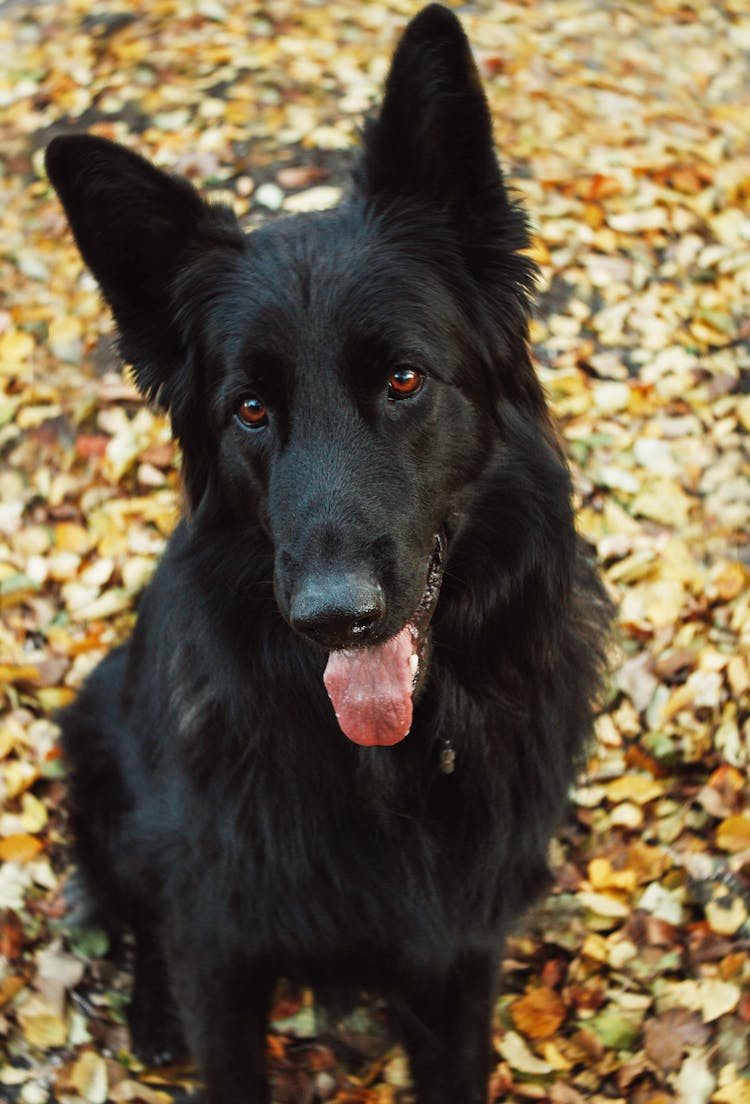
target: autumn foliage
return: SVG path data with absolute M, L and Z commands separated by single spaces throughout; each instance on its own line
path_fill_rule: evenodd
M 612 682 L 570 818 L 552 847 L 557 887 L 511 942 L 495 1022 L 494 1099 L 748 1104 L 750 1059 L 750 337 L 750 13 L 744 0 L 593 4 L 585 0 L 487 1 L 460 11 L 488 89 L 504 164 L 537 219 L 533 253 L 541 268 L 540 305 L 531 330 L 540 373 L 559 417 L 576 478 L 580 531 L 594 548 L 621 615 Z M 192 1084 L 190 1069 L 143 1070 L 130 1058 L 121 1009 L 128 983 L 127 952 L 108 962 L 99 932 L 67 928 L 62 888 L 68 876 L 63 774 L 53 717 L 93 666 L 132 626 L 136 595 L 149 578 L 179 509 L 178 456 L 163 419 L 141 403 L 112 352 L 108 316 L 79 258 L 41 168 L 42 149 L 55 132 L 82 128 L 124 142 L 231 203 L 246 224 L 335 202 L 346 184 L 346 156 L 363 112 L 375 101 L 395 34 L 418 5 L 395 0 L 237 2 L 233 0 L 43 3 L 20 1 L 0 10 L 0 450 L 0 679 L 4 711 L 0 724 L 0 1044 L 0 1097 L 14 1101 L 167 1104 L 175 1090 Z M 377 1008 L 362 1008 L 323 1031 L 304 992 L 280 992 L 269 1050 L 280 1101 L 331 1100 L 341 1104 L 394 1104 L 408 1100 L 407 1073 Z

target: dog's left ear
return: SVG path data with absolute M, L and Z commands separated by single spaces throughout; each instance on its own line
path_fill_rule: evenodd
M 477 208 L 488 203 L 508 204 L 494 148 L 490 113 L 468 42 L 456 15 L 440 4 L 430 4 L 408 24 L 394 55 L 379 116 L 366 124 L 363 156 L 356 177 L 364 195 L 391 198 L 420 197 L 450 210 L 459 221 L 479 212 Z

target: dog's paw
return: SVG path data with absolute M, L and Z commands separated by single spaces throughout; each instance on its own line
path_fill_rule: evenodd
M 179 1025 L 172 1022 L 162 1022 L 157 1025 L 152 1022 L 130 1018 L 131 1052 L 146 1066 L 165 1066 L 175 1064 L 185 1059 L 188 1052 Z

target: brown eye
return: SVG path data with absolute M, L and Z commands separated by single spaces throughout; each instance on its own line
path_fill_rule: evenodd
M 388 399 L 397 399 L 409 397 L 419 392 L 423 385 L 425 377 L 422 372 L 408 366 L 401 366 L 396 369 L 390 377 L 388 384 Z
M 258 396 L 254 395 L 248 395 L 241 400 L 237 410 L 237 417 L 239 421 L 245 428 L 258 429 L 266 425 L 268 420 L 266 406 Z

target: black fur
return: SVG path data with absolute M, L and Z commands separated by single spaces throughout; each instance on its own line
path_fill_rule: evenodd
M 395 55 L 380 116 L 368 125 L 350 197 L 336 210 L 281 219 L 246 237 L 228 210 L 207 205 L 185 181 L 168 176 L 125 149 L 93 136 L 56 138 L 46 163 L 84 258 L 102 286 L 140 389 L 167 409 L 183 450 L 187 511 L 141 604 L 135 636 L 101 663 L 62 720 L 80 868 L 105 920 L 134 930 L 137 949 L 131 1024 L 135 1045 L 152 1053 L 175 1048 L 183 1029 L 213 1104 L 267 1101 L 264 1043 L 272 986 L 278 975 L 304 979 L 324 991 L 344 986 L 382 990 L 408 1052 L 420 1101 L 438 1104 L 484 1102 L 490 1061 L 489 1028 L 498 963 L 507 929 L 549 883 L 546 853 L 589 732 L 609 609 L 574 533 L 569 475 L 525 346 L 533 264 L 518 252 L 529 242 L 524 214 L 506 192 L 492 146 L 489 111 L 460 24 L 446 8 L 431 4 L 409 24 Z M 380 596 L 358 626 L 371 646 L 398 634 L 420 602 L 436 533 L 446 542 L 445 577 L 429 633 L 411 732 L 393 747 L 357 747 L 339 729 L 323 683 L 326 650 L 348 642 L 337 604 L 341 580 L 356 580 L 353 617 L 362 588 Z M 389 399 L 388 380 L 404 364 L 425 375 L 424 387 L 409 398 Z M 247 429 L 236 420 L 238 405 L 250 392 L 262 398 L 270 419 L 263 429 Z M 311 631 L 294 610 L 312 593 L 319 596 Z M 445 740 L 456 750 L 454 774 L 439 771 Z

